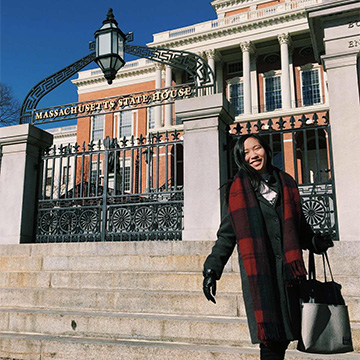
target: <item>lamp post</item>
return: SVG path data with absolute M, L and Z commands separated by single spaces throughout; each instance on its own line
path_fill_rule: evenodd
M 114 17 L 112 8 L 110 8 L 101 28 L 95 32 L 96 54 L 95 61 L 103 72 L 108 84 L 112 84 L 119 69 L 125 64 L 124 57 L 124 48 L 126 36 L 118 27 L 118 24 Z
M 124 52 L 141 57 L 179 69 L 188 73 L 194 80 L 197 95 L 201 94 L 198 89 L 204 87 L 209 87 L 215 91 L 215 80 L 213 72 L 205 60 L 199 55 L 183 50 L 179 50 L 160 48 L 150 48 L 145 46 L 129 45 L 126 43 L 133 40 L 133 34 L 129 33 L 125 34 L 118 28 L 118 24 L 114 17 L 112 9 L 109 9 L 107 16 L 100 29 L 95 32 L 95 51 L 41 81 L 31 89 L 22 104 L 20 114 L 20 124 L 27 123 L 42 123 L 54 121 L 68 120 L 77 116 L 66 116 L 44 121 L 44 119 L 35 119 L 34 112 L 40 100 L 46 95 L 78 72 L 94 60 L 101 69 L 108 83 L 111 85 L 119 69 L 125 65 Z M 90 50 L 94 51 L 94 42 L 91 42 Z

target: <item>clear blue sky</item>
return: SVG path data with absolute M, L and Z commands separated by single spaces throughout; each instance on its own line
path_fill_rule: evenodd
M 42 0 L 0 0 L 0 81 L 12 87 L 15 97 L 22 102 L 31 88 L 40 81 L 76 61 L 89 53 L 88 42 L 94 40 L 94 32 L 100 28 L 109 8 L 113 8 L 114 14 L 121 30 L 125 33 L 132 31 L 134 35 L 133 45 L 144 45 L 152 41 L 152 34 L 185 26 L 217 18 L 209 0 L 183 0 L 179 1 L 163 0 L 150 1 L 140 0 L 115 1 L 101 0 L 64 0 L 60 1 Z M 40 101 L 38 108 L 69 103 L 77 101 L 76 87 L 68 80 L 51 93 L 47 95 Z M 86 68 L 95 68 L 97 64 L 93 63 Z M 131 60 L 128 54 L 124 60 Z

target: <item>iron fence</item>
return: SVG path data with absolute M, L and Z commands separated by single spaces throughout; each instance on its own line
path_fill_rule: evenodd
M 180 240 L 183 227 L 183 144 L 180 133 L 150 134 L 146 137 L 141 136 L 137 138 L 124 138 L 120 141 L 107 138 L 102 142 L 79 145 L 54 146 L 44 151 L 42 158 L 42 170 L 37 218 L 36 242 L 126 241 L 147 240 Z
M 293 116 L 285 118 L 281 117 L 275 121 L 271 119 L 244 123 L 237 123 L 231 130 L 229 127 L 229 139 L 228 144 L 230 156 L 229 161 L 229 178 L 233 177 L 237 170 L 232 154 L 232 149 L 238 136 L 246 134 L 255 133 L 265 137 L 272 151 L 274 165 L 292 175 L 298 183 L 302 204 L 303 211 L 306 219 L 314 231 L 330 233 L 333 239 L 338 239 L 337 218 L 331 140 L 331 132 L 328 113 L 321 114 L 313 113 L 312 116 L 301 115 L 298 119 Z

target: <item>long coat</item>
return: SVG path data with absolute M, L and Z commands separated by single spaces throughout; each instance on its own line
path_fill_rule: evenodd
M 271 186 L 278 194 L 276 202 L 272 205 L 257 191 L 255 191 L 263 217 L 266 229 L 266 235 L 271 246 L 268 247 L 268 255 L 273 278 L 277 285 L 278 291 L 276 295 L 278 297 L 276 303 L 280 308 L 279 314 L 282 314 L 283 334 L 284 340 L 294 340 L 299 339 L 300 329 L 300 301 L 298 283 L 296 282 L 290 287 L 285 285 L 283 275 L 283 266 L 282 262 L 283 244 L 282 224 L 283 220 L 282 210 L 283 206 L 282 198 L 282 191 L 278 174 L 274 173 L 273 181 Z M 261 343 L 257 338 L 257 330 L 252 299 L 250 292 L 249 284 L 237 243 L 235 234 L 230 219 L 229 211 L 225 211 L 225 215 L 222 220 L 220 227 L 217 234 L 217 240 L 213 248 L 211 253 L 207 258 L 204 265 L 204 269 L 212 269 L 215 273 L 218 281 L 221 277 L 224 267 L 232 254 L 236 245 L 238 251 L 238 259 L 239 261 L 243 295 L 251 339 L 252 343 Z M 312 243 L 313 233 L 302 213 L 300 227 L 301 231 L 300 238 L 302 248 L 315 251 Z

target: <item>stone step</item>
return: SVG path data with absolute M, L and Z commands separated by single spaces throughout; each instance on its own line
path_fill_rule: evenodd
M 44 310 L 27 310 L 1 309 L 0 314 L 0 332 L 29 333 L 57 336 L 66 336 L 117 339 L 115 338 L 146 340 L 155 341 L 184 342 L 198 344 L 220 344 L 230 346 L 251 346 L 246 318 L 230 317 L 211 317 L 152 314 L 115 313 L 87 312 L 71 312 Z
M 8 271 L 9 272 L 2 271 L 0 274 L 0 288 L 43 288 L 86 289 L 138 289 L 160 291 L 160 290 L 175 291 L 183 290 L 190 291 L 200 291 L 202 288 L 203 277 L 201 272 L 146 272 L 124 271 L 90 271 L 86 272 L 74 271 L 69 272 L 59 271 L 32 271 L 28 272 Z M 236 273 L 224 273 L 221 279 L 218 283 L 218 288 L 219 292 L 232 293 L 239 293 L 241 290 L 241 284 L 240 275 Z
M 209 317 L 150 314 L 112 313 L 86 312 L 70 312 L 43 310 L 25 310 L 3 309 L 0 313 L 0 332 L 39 334 L 51 336 L 67 336 L 87 338 L 125 339 L 153 341 L 180 342 L 195 344 L 234 346 L 257 347 L 251 343 L 246 318 L 232 317 Z M 356 352 L 360 352 L 360 323 L 352 323 L 352 330 L 353 345 Z M 296 343 L 292 342 L 289 348 L 296 348 Z
M 175 255 L 194 254 L 207 255 L 216 241 L 135 241 L 133 242 L 95 242 L 73 243 L 57 243 L 35 244 L 4 244 L 0 245 L 1 253 L 4 256 L 10 255 L 25 256 L 35 255 L 46 256 L 58 256 L 77 255 L 81 256 L 94 255 L 129 255 L 133 254 L 154 255 Z M 328 249 L 329 256 L 333 255 L 337 258 L 347 259 L 360 257 L 360 249 L 357 241 L 336 241 L 333 248 Z
M 110 255 L 101 255 L 93 256 L 89 255 L 87 256 L 29 256 L 14 256 L 0 257 L 0 271 L 125 271 L 130 269 L 134 271 L 170 271 L 174 272 L 193 271 L 202 271 L 203 266 L 206 256 L 196 255 L 171 255 L 167 256 L 161 255 L 118 255 L 114 256 Z
M 209 254 L 214 243 L 213 241 L 136 241 L 132 242 L 95 242 L 73 243 L 57 243 L 35 244 L 4 244 L 0 245 L 0 252 L 1 256 L 78 256 L 101 255 L 198 255 L 205 255 Z
M 90 255 L 86 256 L 0 256 L 0 271 L 125 271 L 131 269 L 134 271 L 168 271 L 174 272 L 197 271 L 201 273 L 206 256 L 204 255 Z M 331 266 L 335 280 L 340 276 L 359 277 L 359 262 L 357 258 L 350 258 L 346 260 L 335 260 L 333 255 L 331 258 Z M 224 270 L 226 272 L 239 272 L 239 266 L 237 260 L 237 256 L 232 256 Z M 323 271 L 321 256 L 316 257 L 317 273 L 321 279 Z
M 216 297 L 217 301 L 216 305 L 206 300 L 201 291 L 195 292 L 179 291 L 147 291 L 131 289 L 117 290 L 91 289 L 38 289 L 4 288 L 0 292 L 0 308 L 37 309 L 57 309 L 78 311 L 82 310 L 89 311 L 116 311 L 127 312 L 173 314 L 186 315 L 235 316 L 245 316 L 244 304 L 241 293 L 222 293 L 218 292 Z M 360 297 L 355 297 L 347 296 L 346 300 L 349 310 L 350 320 L 356 322 L 360 321 Z
M 172 291 L 115 290 L 71 289 L 19 289 L 3 288 L 0 292 L 0 308 L 35 309 L 48 309 L 80 311 L 107 311 L 114 312 L 118 311 L 130 313 L 153 313 L 186 315 L 237 316 L 245 316 L 245 311 L 241 294 L 218 294 L 216 305 L 206 300 L 202 292 Z
M 97 251 L 95 247 L 84 247 L 84 254 L 77 254 L 82 248 L 77 246 L 74 254 L 61 255 L 55 256 L 53 250 L 49 247 L 37 247 L 37 244 L 25 246 L 28 250 L 33 248 L 38 251 L 28 251 L 30 254 L 19 254 L 20 250 L 15 251 L 13 255 L 7 253 L 16 245 L 12 245 L 9 249 L 6 245 L 0 247 L 1 254 L 0 259 L 0 271 L 121 271 L 131 269 L 135 271 L 202 271 L 204 261 L 210 251 L 208 242 L 188 242 L 169 243 L 156 242 L 158 249 L 152 241 L 153 246 L 138 245 L 138 250 L 134 242 L 125 248 L 121 242 L 118 248 L 114 247 L 101 246 Z M 358 258 L 352 254 L 348 254 L 346 246 L 329 249 L 329 256 L 333 273 L 336 281 L 338 276 L 352 276 L 357 277 L 359 273 L 359 265 Z M 225 272 L 239 272 L 239 268 L 236 251 L 225 267 Z M 322 265 L 321 256 L 316 256 L 317 271 L 320 277 L 322 273 Z M 64 247 L 60 247 L 64 253 L 70 252 Z M 305 250 L 304 255 L 307 264 L 307 254 Z M 74 245 L 72 244 L 54 244 L 58 245 Z M 344 254 L 338 252 L 344 249 Z M 200 253 L 208 250 L 204 255 Z M 50 253 L 45 253 L 47 248 Z M 190 251 L 194 246 L 194 252 Z M 115 253 L 109 253 L 112 249 Z M 354 250 L 355 255 L 359 252 Z M 136 250 L 140 251 L 136 255 Z
M 178 343 L 147 341 L 117 339 L 115 340 L 93 339 L 88 339 L 73 337 L 60 337 L 37 335 L 6 333 L 0 333 L 0 359 L 25 360 L 77 360 L 81 359 L 92 360 L 127 359 L 128 360 L 203 360 L 244 360 L 259 359 L 259 350 L 255 348 L 219 346 L 213 345 L 196 345 L 184 343 Z M 354 353 L 330 355 L 304 354 L 295 350 L 288 350 L 286 354 L 286 360 L 321 360 L 325 359 L 338 360 L 356 360 L 360 357 L 358 353 Z
M 100 255 L 202 255 L 206 256 L 210 253 L 211 249 L 215 242 L 213 241 L 140 241 L 138 242 L 99 242 L 77 243 L 58 243 L 36 244 L 4 244 L 0 245 L 0 252 L 1 256 L 77 256 Z M 328 253 L 331 261 L 338 259 L 346 260 L 352 258 L 360 258 L 360 247 L 358 241 L 336 241 L 334 247 L 329 249 Z M 304 250 L 304 255 L 308 252 Z
M 188 291 L 199 291 L 202 287 L 203 276 L 201 272 L 148 272 L 120 271 L 28 271 L 0 271 L 0 288 L 43 288 L 86 289 L 139 289 L 160 291 L 161 290 L 176 291 L 184 289 Z M 240 274 L 233 272 L 224 272 L 220 281 L 217 281 L 218 293 L 239 293 L 241 286 Z M 336 276 L 336 281 L 342 285 L 342 293 L 345 297 L 350 296 L 359 296 L 360 282 L 360 276 L 343 276 Z M 318 280 L 322 280 L 321 276 Z

